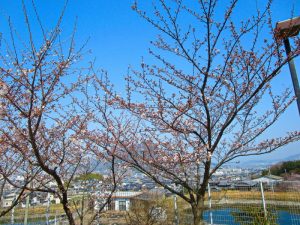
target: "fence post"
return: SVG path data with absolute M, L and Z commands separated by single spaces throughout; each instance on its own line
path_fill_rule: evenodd
M 12 208 L 11 217 L 11 224 L 13 225 L 14 223 L 14 209 L 15 207 Z
M 179 225 L 178 211 L 177 204 L 177 198 L 176 194 L 172 195 L 174 196 L 174 207 L 175 221 L 175 225 Z
M 57 225 L 57 209 L 55 212 L 54 225 Z
M 46 225 L 49 225 L 49 219 L 50 205 L 50 193 L 48 193 L 47 196 L 47 201 L 46 216 Z
M 260 182 L 260 186 L 262 201 L 264 213 L 264 217 L 267 218 L 267 212 L 265 199 L 264 194 L 263 186 L 262 182 Z
M 208 198 L 209 204 L 210 218 L 210 224 L 212 225 L 213 224 L 213 220 L 211 206 L 212 208 L 211 196 L 211 192 L 210 185 L 208 182 Z
M 274 192 L 274 184 L 272 180 L 271 182 L 271 186 L 273 194 Z
M 28 216 L 29 204 L 30 196 L 28 195 L 30 195 L 29 193 L 26 197 L 26 203 L 25 214 L 24 221 L 24 225 L 27 225 L 28 220 Z

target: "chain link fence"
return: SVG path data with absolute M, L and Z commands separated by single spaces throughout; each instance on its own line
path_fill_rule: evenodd
M 25 224 L 30 225 L 42 225 L 40 224 L 47 225 L 58 225 L 63 223 L 61 222 L 66 220 L 66 219 L 65 215 L 61 212 L 61 210 L 58 211 L 50 208 L 49 210 L 45 207 L 39 207 L 29 206 L 28 211 L 27 220 L 26 217 L 26 210 L 25 208 L 17 207 L 4 216 L 0 218 L 0 224 L 3 225 L 21 225 Z
M 216 225 L 300 225 L 300 182 L 272 182 L 270 183 L 258 183 L 251 185 L 251 184 L 233 188 L 229 186 L 221 189 L 217 189 L 214 187 L 209 187 L 207 193 L 205 204 L 206 208 L 204 215 L 204 219 L 207 224 Z M 187 225 L 192 223 L 193 216 L 191 214 L 189 208 L 185 212 L 180 214 L 183 215 L 179 224 Z
M 208 186 L 205 202 L 206 209 L 204 213 L 204 219 L 208 225 L 300 225 L 300 182 L 286 182 L 282 182 L 247 184 L 232 187 L 228 186 L 220 188 L 212 185 Z M 189 205 L 181 199 L 170 197 L 159 207 L 167 209 L 165 222 L 171 224 L 188 225 L 192 224 L 193 218 Z M 66 224 L 66 219 L 62 210 L 54 207 L 35 207 L 31 206 L 28 210 L 28 216 L 27 225 L 47 224 L 51 225 Z M 0 218 L 0 224 L 6 225 L 11 224 L 17 225 L 24 224 L 24 220 L 26 212 L 25 208 L 16 207 L 15 209 L 5 216 Z M 105 219 L 102 215 L 100 220 L 95 221 L 95 224 L 112 224 L 113 218 L 118 212 L 108 211 L 106 216 L 110 213 L 110 219 Z M 120 214 L 114 224 L 127 224 L 124 214 Z M 160 224 L 165 224 L 162 220 Z

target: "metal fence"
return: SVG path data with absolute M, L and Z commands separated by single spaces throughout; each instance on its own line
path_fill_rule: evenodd
M 206 208 L 204 215 L 204 219 L 207 224 L 221 225 L 300 225 L 300 182 L 275 182 L 271 183 L 259 183 L 234 189 L 230 187 L 219 189 L 208 188 L 205 204 Z M 179 224 L 192 224 L 192 215 L 188 212 L 181 214 L 183 215 Z
M 273 183 L 258 183 L 254 185 L 248 185 L 233 188 L 231 187 L 224 187 L 221 189 L 209 186 L 206 194 L 205 205 L 206 209 L 204 213 L 204 219 L 208 225 L 300 225 L 300 182 L 275 182 Z M 167 198 L 168 212 L 168 220 L 173 224 L 188 225 L 192 224 L 193 218 L 189 205 L 180 198 Z M 41 209 L 30 207 L 28 215 L 27 225 L 48 224 L 63 224 L 63 221 L 67 221 L 62 217 L 63 211 L 58 212 L 53 209 Z M 0 218 L 0 224 L 13 224 L 15 225 L 24 224 L 25 210 L 19 208 Z M 111 212 L 113 216 L 117 212 Z M 118 217 L 118 221 L 123 219 Z M 118 222 L 117 224 L 127 224 Z M 109 224 L 107 222 L 100 224 Z
M 48 213 L 46 209 L 44 210 L 39 209 L 41 208 L 30 207 L 29 210 L 27 219 L 25 219 L 26 217 L 26 209 L 23 208 L 19 208 L 15 207 L 17 208 L 11 211 L 6 215 L 2 217 L 0 217 L 0 224 L 3 225 L 21 225 L 25 224 L 30 225 L 42 225 L 40 224 L 47 225 L 57 225 L 62 224 L 62 221 L 65 221 L 65 215 L 52 210 L 48 211 Z

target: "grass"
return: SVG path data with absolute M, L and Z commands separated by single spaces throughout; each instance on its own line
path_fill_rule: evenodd
M 212 203 L 213 207 L 222 207 L 222 205 L 215 206 L 214 204 L 219 202 L 222 203 L 221 200 L 228 200 L 229 203 L 225 205 L 230 205 L 230 200 L 234 201 L 238 200 L 246 206 L 253 207 L 257 207 L 258 203 L 260 206 L 262 200 L 260 191 L 249 191 L 229 190 L 223 190 L 219 192 L 212 192 L 211 195 Z M 264 191 L 265 199 L 267 202 L 267 207 L 271 207 L 271 205 L 268 205 L 268 201 L 273 201 L 290 202 L 299 203 L 300 201 L 300 192 L 278 192 L 266 191 L 265 193 Z M 187 202 L 180 198 L 177 198 L 178 209 L 187 209 L 191 207 Z M 273 205 L 277 208 L 283 208 L 287 211 L 292 206 L 276 205 L 276 202 Z M 174 205 L 173 197 L 168 197 L 168 201 L 170 205 Z M 208 200 L 208 196 L 206 193 L 205 200 L 206 204 Z M 258 201 L 257 203 L 250 202 L 251 200 Z M 293 207 L 293 209 L 299 208 L 298 205 L 297 207 Z M 231 205 L 235 205 L 232 202 Z M 207 207 L 207 203 L 205 206 Z
M 30 208 L 29 206 L 28 213 L 29 215 L 33 215 L 38 214 L 36 215 L 44 214 L 46 213 L 47 207 L 45 206 L 31 206 Z M 61 204 L 51 204 L 50 207 L 49 212 L 50 210 L 50 214 L 55 214 L 56 211 L 58 215 L 59 214 L 64 213 L 63 208 Z M 19 207 L 15 208 L 14 215 L 16 216 L 23 215 L 21 216 L 25 215 L 25 213 L 26 209 L 24 208 L 17 208 Z
M 244 200 L 242 199 L 251 200 L 261 200 L 261 193 L 258 191 L 246 191 L 230 190 L 217 192 L 212 192 L 212 200 L 221 200 L 221 199 L 226 197 L 227 199 L 238 200 Z M 299 192 L 278 192 L 266 191 L 268 192 L 264 192 L 265 199 L 267 200 L 280 201 L 284 201 L 299 202 L 300 200 L 300 196 Z M 206 194 L 206 200 L 208 200 L 208 196 Z
M 47 207 L 45 206 L 30 206 L 28 210 L 28 220 L 29 222 L 33 222 L 43 220 L 46 218 L 46 213 Z M 49 209 L 50 219 L 54 219 L 55 214 L 59 215 L 64 214 L 63 208 L 61 204 L 52 204 Z M 14 218 L 15 222 L 23 222 L 25 215 L 26 208 L 16 207 L 14 211 Z M 11 212 L 10 212 L 4 216 L 0 218 L 0 224 L 5 223 L 10 223 L 11 217 Z

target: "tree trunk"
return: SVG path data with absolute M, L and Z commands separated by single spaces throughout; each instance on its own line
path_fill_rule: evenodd
M 70 225 L 75 225 L 75 222 L 71 211 L 67 204 L 63 204 L 63 208 L 66 214 L 69 224 Z
M 203 219 L 204 205 L 204 197 L 202 198 L 198 201 L 198 203 L 191 204 L 193 216 L 193 225 L 203 225 L 205 224 Z

